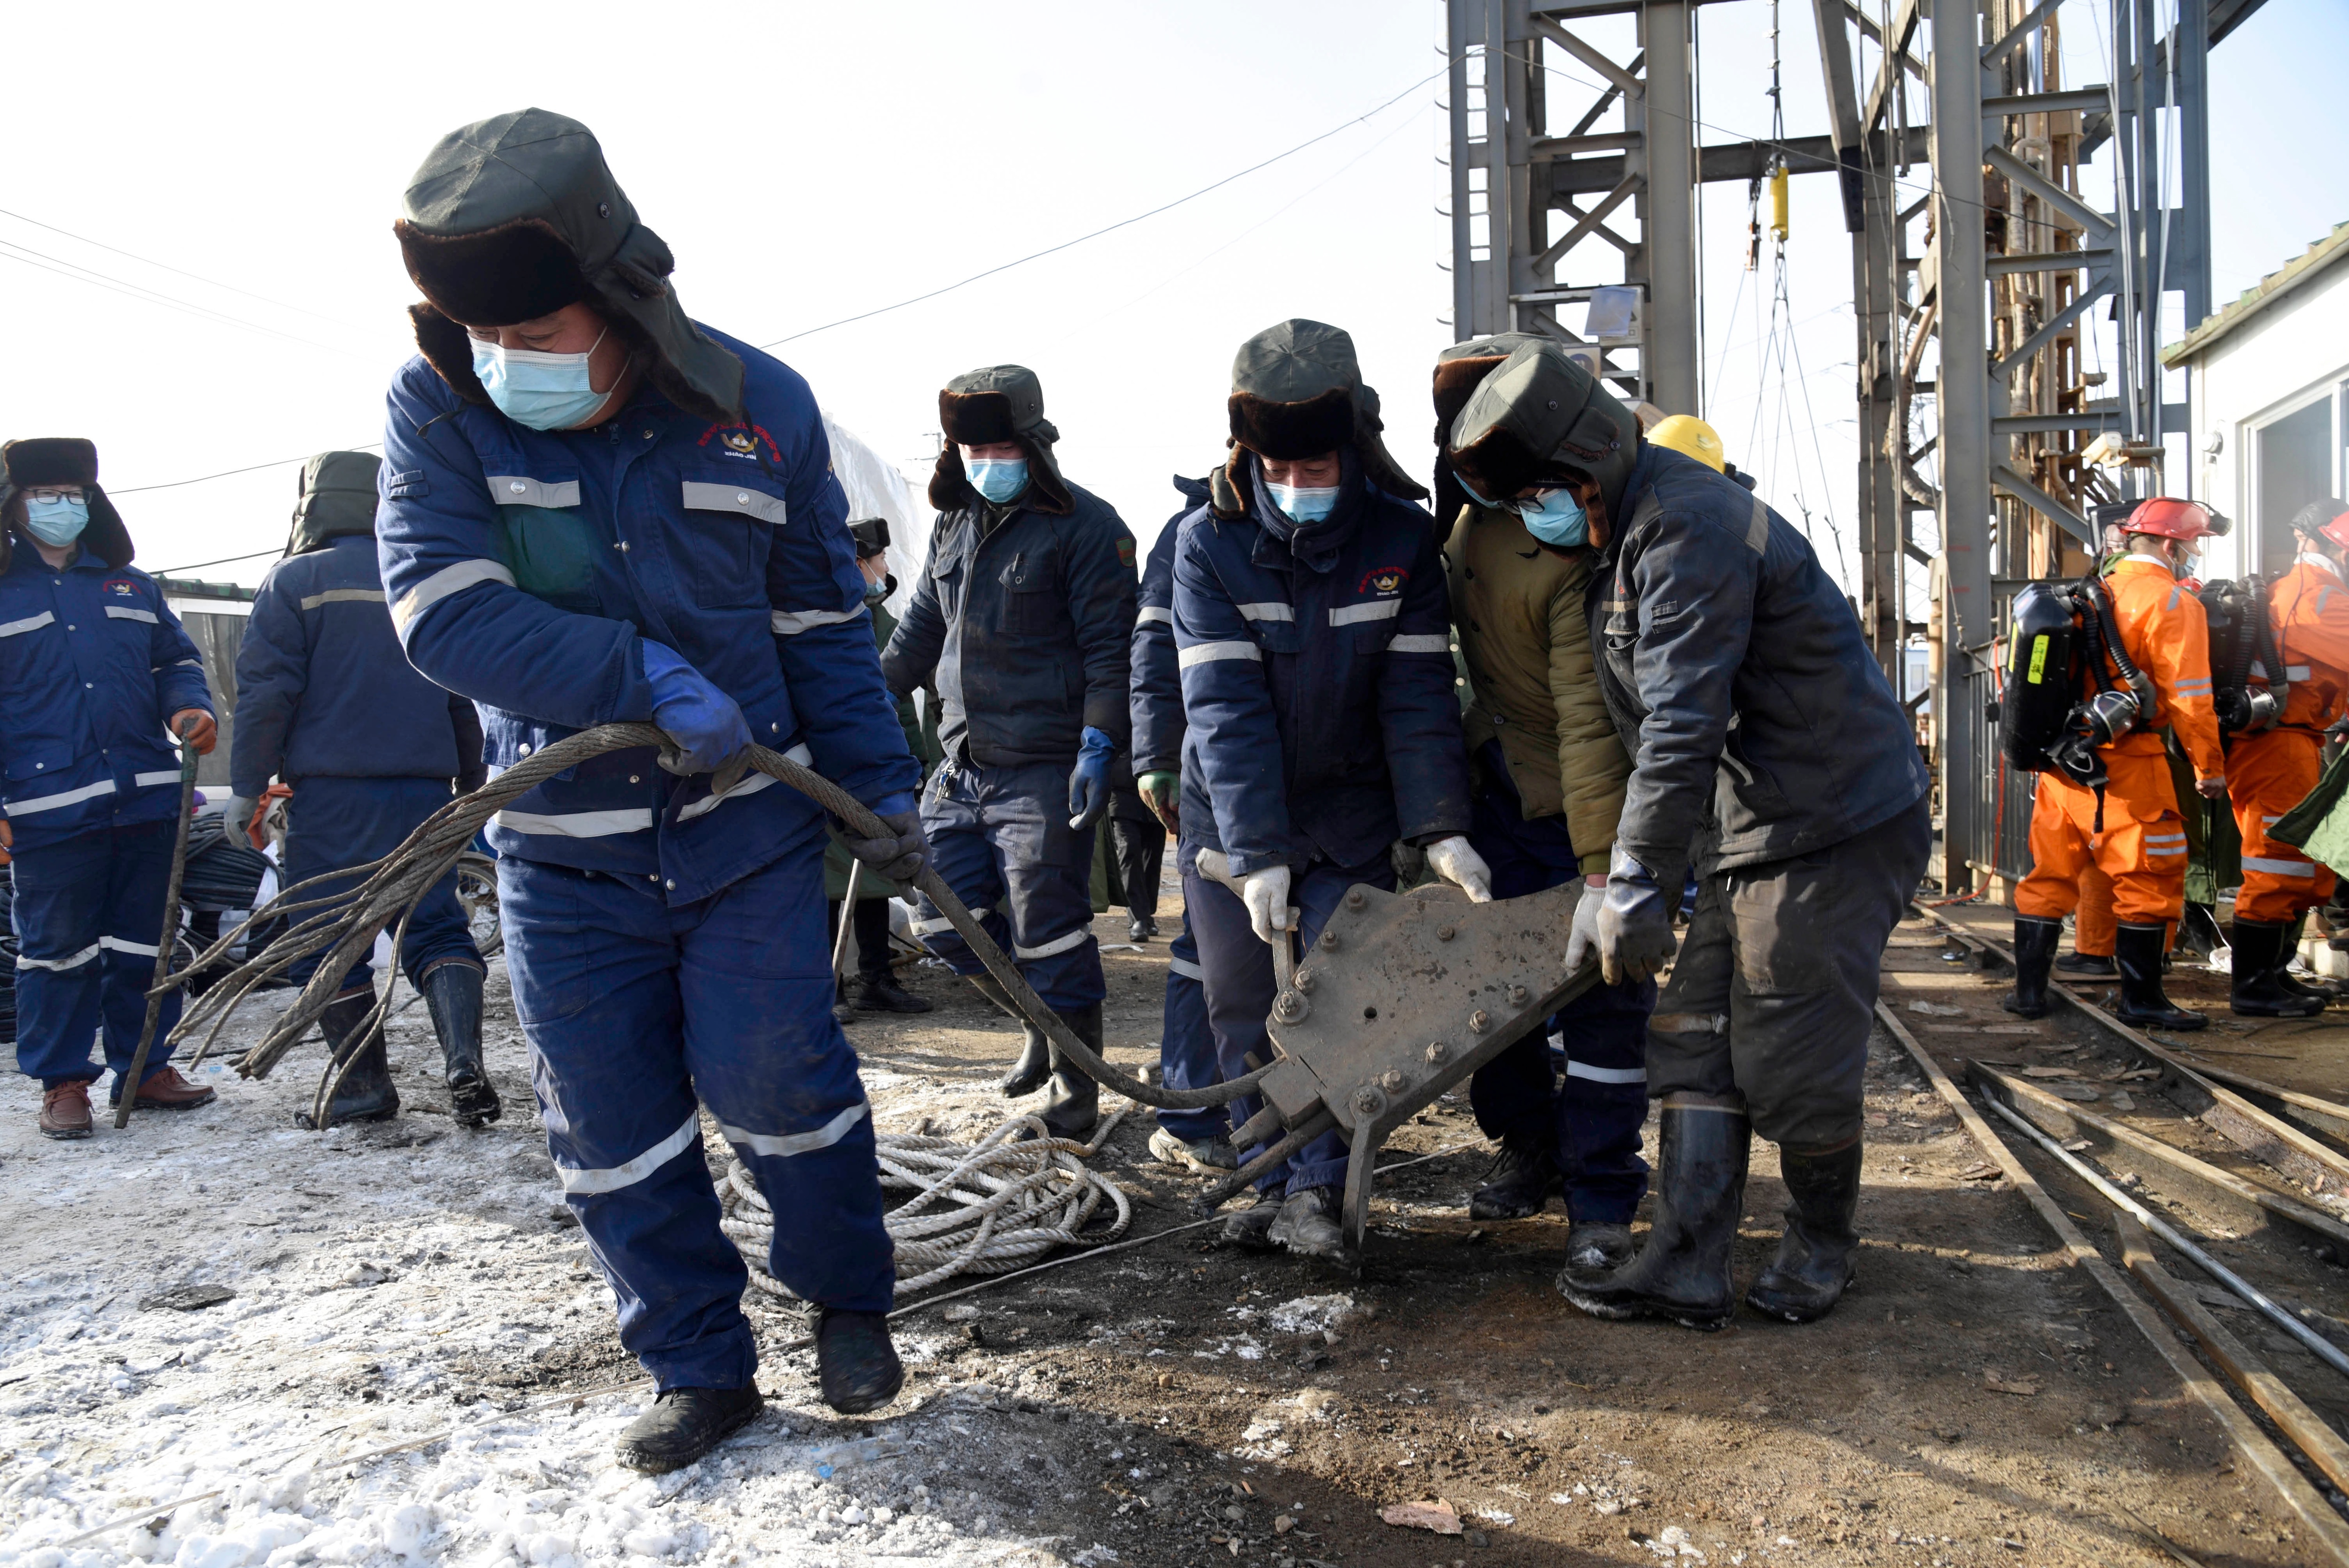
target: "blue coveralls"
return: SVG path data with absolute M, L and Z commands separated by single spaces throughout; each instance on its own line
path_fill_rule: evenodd
M 1068 785 L 1086 727 L 1101 729 L 1124 749 L 1128 743 L 1129 648 L 1135 612 L 1133 536 L 1108 503 L 1071 484 L 1067 513 L 1047 512 L 1035 484 L 1000 510 L 972 503 L 940 514 L 911 603 L 881 660 L 891 688 L 908 695 L 936 676 L 944 758 L 923 798 L 921 819 L 936 869 L 1048 1006 L 1063 1013 L 1100 1003 L 1105 995 L 1089 892 L 1094 834 L 1069 828 Z M 958 974 L 979 975 L 984 966 L 926 896 L 916 902 L 915 933 Z
M 1236 875 L 1288 863 L 1303 939 L 1309 943 L 1350 884 L 1392 888 L 1391 846 L 1398 838 L 1423 842 L 1467 831 L 1472 812 L 1453 664 L 1444 567 L 1426 511 L 1369 485 L 1349 450 L 1336 509 L 1326 520 L 1299 528 L 1263 500 L 1260 480 L 1248 515 L 1226 520 L 1202 507 L 1179 524 L 1172 607 L 1185 716 L 1179 864 L 1199 950 L 1221 1073 L 1227 1079 L 1270 1057 L 1266 1019 L 1273 995 L 1272 949 L 1254 935 L 1238 896 L 1196 872 L 1199 848 L 1224 850 Z M 1347 1152 L 1334 1130 L 1310 1143 L 1258 1185 L 1286 1194 L 1343 1182 Z M 1252 1096 L 1232 1106 L 1235 1126 L 1257 1108 Z
M 274 565 L 257 593 L 239 654 L 231 775 L 235 794 L 258 799 L 274 776 L 292 786 L 284 879 L 286 886 L 375 861 L 391 852 L 431 813 L 450 802 L 452 782 L 477 789 L 481 771 L 481 726 L 470 701 L 434 686 L 410 665 L 392 628 L 372 534 L 348 534 Z M 445 961 L 481 965 L 450 876 L 428 892 L 410 915 L 398 958 L 410 982 L 420 989 L 425 972 Z M 372 966 L 363 959 L 345 979 L 347 994 L 371 990 Z M 320 898 L 349 888 L 357 879 L 347 876 L 304 895 Z M 295 983 L 305 982 L 319 960 L 313 954 L 289 971 Z
M 180 762 L 167 727 L 171 716 L 191 708 L 212 710 L 200 656 L 154 579 L 132 567 L 112 568 L 84 548 L 64 571 L 49 569 L 32 544 L 16 538 L 0 584 L 0 792 L 13 836 L 18 1068 L 47 1088 L 99 1078 L 90 1047 L 100 1033 L 117 1100 L 137 1046 L 160 940 L 179 800 Z M 171 1060 L 166 1036 L 181 1016 L 177 992 L 165 1001 L 144 1076 L 150 1078 Z
M 492 823 L 513 991 L 558 1176 L 620 1305 L 621 1339 L 664 1387 L 744 1387 L 757 1365 L 752 1334 L 738 1305 L 746 1270 L 724 1233 L 703 1151 L 697 1098 L 753 1173 L 779 1221 L 769 1259 L 772 1273 L 802 1299 L 849 1311 L 887 1308 L 894 1281 L 868 1113 L 854 1055 L 833 1018 L 821 863 L 825 823 L 814 802 L 753 772 L 719 798 L 709 774 L 678 780 L 639 748 L 590 759 L 514 799 Z M 661 641 L 740 704 L 754 738 L 806 763 L 880 813 L 910 810 L 918 773 L 876 665 L 861 579 L 815 399 L 802 378 L 772 357 L 712 331 L 745 364 L 742 422 L 715 427 L 645 387 L 618 416 L 590 430 L 536 432 L 458 397 L 420 356 L 402 367 L 389 393 L 378 544 L 394 625 L 418 669 L 482 707 L 489 763 L 500 769 L 585 727 L 653 717 L 640 639 Z
M 1182 518 L 1207 501 L 1207 485 L 1179 476 L 1174 481 L 1189 504 L 1162 528 L 1147 557 L 1141 583 L 1132 647 L 1131 701 L 1134 774 L 1180 770 L 1185 727 L 1172 610 L 1174 551 Z M 1202 1088 L 1221 1081 L 1187 903 L 1183 928 L 1171 945 L 1163 1013 L 1160 1048 L 1163 1084 L 1170 1088 Z M 1187 1143 L 1223 1136 L 1230 1130 L 1223 1108 L 1157 1110 L 1158 1124 Z

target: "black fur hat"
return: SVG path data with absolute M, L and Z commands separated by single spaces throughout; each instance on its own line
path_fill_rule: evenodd
M 1444 455 L 1463 480 L 1485 496 L 1502 500 L 1539 482 L 1557 482 L 1570 474 L 1587 475 L 1599 486 L 1609 520 L 1619 517 L 1620 502 L 1643 438 L 1637 418 L 1553 341 L 1538 339 L 1523 344 L 1480 379 L 1444 441 Z
M 89 518 L 79 542 L 113 569 L 122 569 L 135 558 L 135 549 L 121 518 L 97 481 L 99 465 L 94 441 L 77 438 L 42 438 L 12 440 L 0 445 L 0 519 L 5 519 L 5 530 L 0 530 L 0 573 L 8 569 L 16 538 L 33 539 L 26 526 L 22 490 L 38 487 L 78 485 L 85 490 Z
M 1524 344 L 1537 340 L 1537 335 L 1510 332 L 1464 341 L 1442 351 L 1434 368 L 1433 392 L 1436 423 L 1433 439 L 1437 453 L 1433 481 L 1433 505 L 1439 543 L 1447 539 L 1463 507 L 1471 504 L 1444 451 L 1453 424 L 1483 378 Z
M 959 447 L 1018 442 L 1030 461 L 1030 487 L 1020 504 L 1050 515 L 1067 515 L 1074 506 L 1052 449 L 1060 438 L 1057 428 L 1046 418 L 1040 378 L 1031 369 L 1017 365 L 999 365 L 970 371 L 954 377 L 939 394 L 939 421 L 946 440 L 928 488 L 928 500 L 943 512 L 978 504 L 980 498 L 968 481 Z
M 1299 460 L 1351 447 L 1368 480 L 1389 494 L 1417 500 L 1428 493 L 1402 471 L 1383 448 L 1377 393 L 1362 381 L 1351 336 L 1337 326 L 1294 317 L 1257 334 L 1244 343 L 1236 356 L 1227 408 L 1232 452 L 1224 468 L 1211 478 L 1217 515 L 1236 516 L 1248 509 L 1251 485 L 1249 454 L 1278 460 Z

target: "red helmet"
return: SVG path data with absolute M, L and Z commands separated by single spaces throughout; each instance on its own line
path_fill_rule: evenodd
M 2121 526 L 2124 534 L 2148 534 L 2191 542 L 2220 531 L 2215 527 L 2208 509 L 2199 503 L 2175 498 L 2161 497 L 2146 500 L 2134 510 Z
M 2349 503 L 2333 497 L 2313 501 L 2302 507 L 2292 520 L 2292 527 L 2299 533 L 2319 535 L 2337 546 L 2349 549 Z
M 2349 550 L 2349 511 L 2344 511 L 2323 525 L 2317 531 L 2333 543 Z

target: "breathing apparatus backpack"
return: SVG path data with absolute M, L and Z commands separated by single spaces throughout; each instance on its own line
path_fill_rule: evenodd
M 2109 593 L 2100 577 L 2091 575 L 2071 584 L 2031 583 L 2012 602 L 2007 677 L 1999 710 L 2003 754 L 2009 765 L 2022 771 L 2055 772 L 2099 794 L 2099 819 L 2107 773 L 2097 749 L 2132 732 L 2155 705 L 2153 684 L 2134 664 L 2122 645 Z M 2108 659 L 2120 676 L 2116 683 L 2106 671 Z
M 2222 737 L 2270 729 L 2281 719 L 2289 694 L 2288 672 L 2275 640 L 2270 617 L 2270 583 L 2256 574 L 2241 583 L 2223 581 L 2205 585 L 2199 593 L 2209 623 L 2214 706 Z M 2255 663 L 2271 683 L 2263 687 L 2251 686 L 2249 676 Z

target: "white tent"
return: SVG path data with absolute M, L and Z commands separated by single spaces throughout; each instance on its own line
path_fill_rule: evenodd
M 928 519 L 916 511 L 915 497 L 898 469 L 851 431 L 826 415 L 823 420 L 831 446 L 834 473 L 847 495 L 850 521 L 885 517 L 889 525 L 888 568 L 898 584 L 885 604 L 892 614 L 903 616 L 921 561 Z

